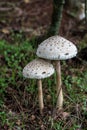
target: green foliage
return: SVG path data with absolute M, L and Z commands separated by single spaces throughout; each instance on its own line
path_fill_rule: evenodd
M 0 124 L 1 125 L 3 126 L 7 121 L 6 118 L 7 120 L 6 113 L 4 112 L 0 112 L 0 122 L 3 124 Z
M 69 75 L 65 77 L 62 77 L 64 83 L 68 93 L 70 97 L 70 100 L 71 98 L 73 102 L 77 102 L 81 97 L 80 93 L 81 95 L 83 91 L 84 92 L 87 92 L 87 72 L 84 72 L 83 74 L 75 76 L 71 76 L 73 75 L 69 76 Z
M 62 123 L 60 122 L 58 123 L 54 123 L 54 127 L 53 125 L 54 130 L 62 130 Z
M 2 40 L 0 42 L 0 50 L 1 54 L 0 54 L 3 58 L 3 61 L 1 61 L 1 70 L 0 85 L 0 104 L 2 104 L 3 99 L 6 89 L 10 84 L 14 86 L 18 86 L 17 83 L 17 81 L 15 80 L 19 79 L 17 78 L 22 79 L 22 70 L 25 63 L 25 66 L 28 62 L 32 60 L 32 56 L 34 57 L 33 55 L 34 51 L 30 43 L 28 42 L 30 41 L 25 41 L 21 44 L 20 45 L 16 45 L 8 44 L 6 41 Z
M 8 85 L 5 78 L 1 77 L 0 78 L 0 106 L 2 106 L 3 102 L 2 98 L 3 100 L 4 98 L 4 96 L 7 85 Z
M 72 128 L 69 129 L 71 130 L 75 130 L 80 129 L 80 125 L 77 125 L 75 123 L 72 127 Z
M 78 47 L 79 51 L 84 48 L 87 47 L 87 41 L 86 43 L 87 37 L 87 35 L 84 40 L 83 38 L 80 42 Z

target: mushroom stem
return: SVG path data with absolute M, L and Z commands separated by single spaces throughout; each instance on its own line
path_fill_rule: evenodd
M 58 109 L 62 109 L 63 105 L 63 95 L 62 88 L 61 84 L 62 86 L 61 77 L 61 68 L 60 61 L 56 61 L 55 63 L 56 75 L 56 82 L 57 96 L 57 102 L 56 106 Z
M 43 100 L 43 96 L 42 87 L 42 83 L 41 79 L 38 79 L 37 83 L 38 85 L 38 92 L 39 102 L 40 112 L 42 115 L 44 106 Z

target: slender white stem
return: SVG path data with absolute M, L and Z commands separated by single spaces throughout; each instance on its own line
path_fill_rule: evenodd
M 43 102 L 43 95 L 42 86 L 42 82 L 40 78 L 37 82 L 38 86 L 38 93 L 39 101 L 40 113 L 43 114 L 44 103 Z
M 60 61 L 56 61 L 55 63 L 56 73 L 56 82 L 57 96 L 57 102 L 56 106 L 58 109 L 62 109 L 63 105 L 63 95 L 62 88 L 61 75 L 61 68 Z

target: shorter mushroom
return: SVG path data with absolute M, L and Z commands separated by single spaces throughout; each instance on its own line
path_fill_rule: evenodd
M 40 112 L 42 115 L 44 106 L 43 99 L 42 84 L 41 78 L 42 79 L 43 79 L 50 76 L 54 73 L 54 70 L 53 65 L 46 61 L 41 59 L 36 59 L 32 61 L 24 67 L 23 72 L 23 76 L 27 78 L 35 79 L 39 79 L 37 80 L 38 90 L 39 104 L 40 110 Z

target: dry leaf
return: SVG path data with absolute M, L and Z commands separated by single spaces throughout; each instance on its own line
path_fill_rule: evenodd
M 5 34 L 9 34 L 10 32 L 7 28 L 3 28 L 1 31 Z
M 30 2 L 30 0 L 24 0 L 24 1 L 26 4 Z
M 18 119 L 16 123 L 19 127 L 21 125 L 21 121 L 19 120 Z
M 30 119 L 33 120 L 35 120 L 35 115 L 31 115 Z
M 63 112 L 62 115 L 64 120 L 66 120 L 70 115 L 71 114 L 67 112 Z

